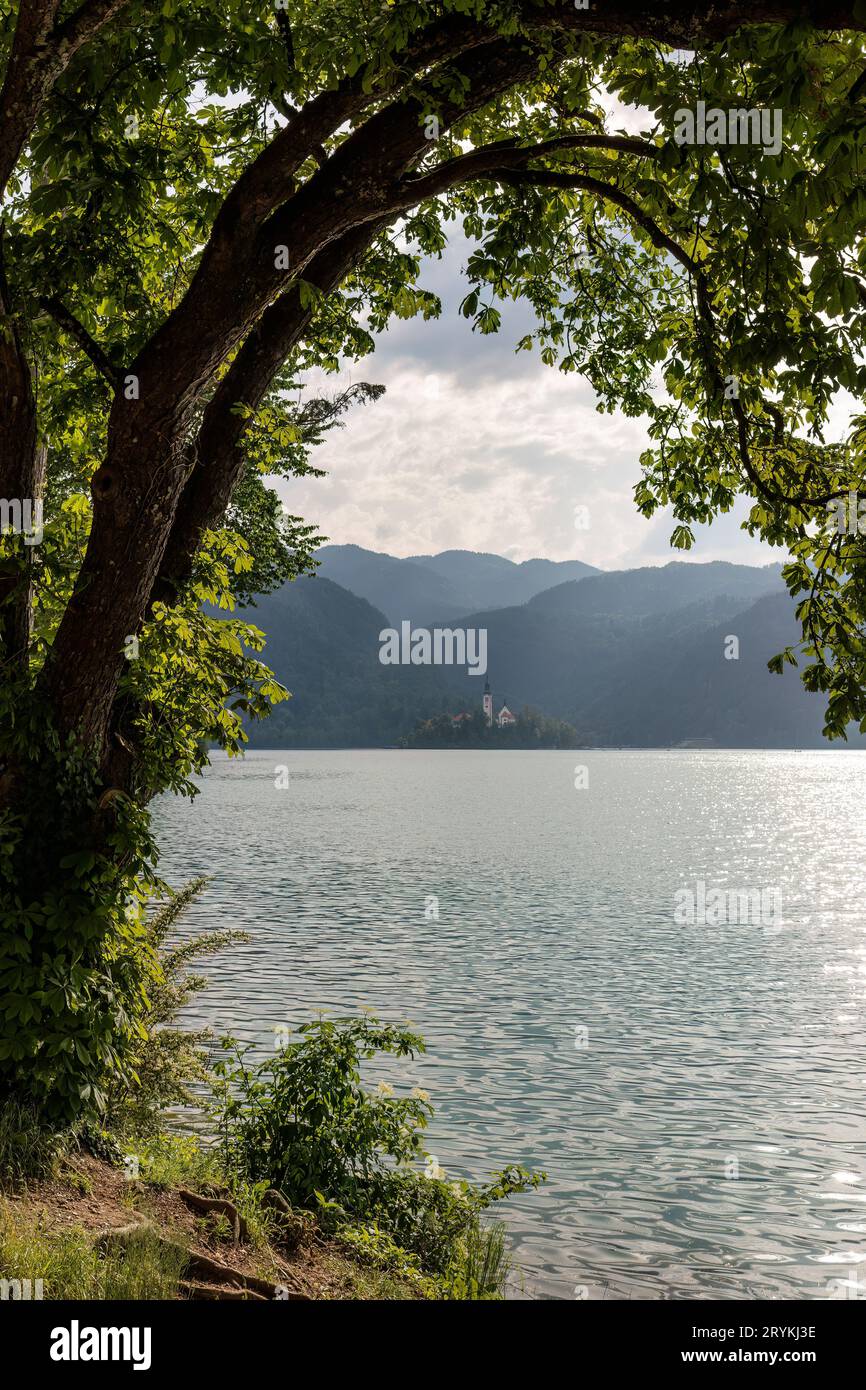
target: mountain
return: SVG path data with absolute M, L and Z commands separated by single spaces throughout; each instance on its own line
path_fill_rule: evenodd
M 751 601 L 770 593 L 786 595 L 778 567 L 757 568 L 720 563 L 703 565 L 673 562 L 667 566 L 601 574 L 555 587 L 519 607 L 471 613 L 461 623 L 487 629 L 488 666 L 493 690 L 513 708 L 528 704 L 572 723 L 592 741 L 601 732 L 587 714 L 596 699 L 618 680 L 626 679 L 633 699 L 639 701 L 645 663 L 653 650 L 675 651 L 691 632 L 709 628 L 743 611 Z M 470 698 L 475 678 L 461 674 L 456 680 L 464 698 Z M 605 729 L 605 741 L 622 742 L 613 730 Z M 767 652 L 767 659 L 781 648 L 777 645 Z
M 322 546 L 317 552 L 319 562 L 318 575 L 340 585 L 387 615 L 389 622 L 396 623 L 407 617 L 419 625 L 458 617 L 468 608 L 460 591 L 452 586 L 447 579 L 424 565 L 364 549 L 356 545 Z
M 805 691 L 794 669 L 776 677 L 766 669 L 767 659 L 800 637 L 791 602 L 777 568 L 675 562 L 663 567 L 591 575 L 554 586 L 521 604 L 461 613 L 457 626 L 487 629 L 488 671 L 497 710 L 505 701 L 513 711 L 527 705 L 574 725 L 583 744 L 602 746 L 669 746 L 696 741 L 728 747 L 822 747 L 823 698 Z M 458 668 L 381 665 L 379 632 L 392 624 L 380 609 L 320 574 L 288 584 L 244 614 L 269 635 L 264 658 L 295 695 L 266 721 L 250 727 L 251 742 L 260 747 L 392 745 L 422 718 L 479 708 L 484 681 Z M 733 635 L 739 642 L 739 659 L 726 660 L 725 649 Z
M 596 568 L 577 560 L 558 562 L 542 559 L 532 559 L 518 564 L 498 555 L 461 550 L 450 550 L 435 555 L 410 557 L 410 563 L 422 565 L 437 573 L 462 595 L 464 610 L 510 606 L 524 603 L 538 594 L 564 582 L 580 580 L 587 576 L 602 573 Z
M 572 615 L 577 613 L 634 617 L 665 613 L 697 603 L 723 598 L 745 603 L 769 592 L 786 593 L 780 565 L 757 567 L 720 562 L 698 563 L 671 562 L 664 566 L 612 572 L 600 572 L 577 583 L 561 583 L 534 597 L 529 605 L 532 613 Z
M 381 746 L 394 743 L 399 734 L 412 728 L 416 720 L 452 706 L 438 668 L 384 666 L 378 661 L 380 631 L 389 625 L 385 615 L 364 600 L 325 578 L 318 576 L 288 583 L 271 595 L 259 597 L 255 607 L 237 611 L 237 615 L 263 629 L 268 639 L 263 658 L 292 692 L 292 698 L 276 706 L 268 720 L 247 726 L 251 745 L 260 747 L 325 746 Z
M 318 573 L 363 598 L 386 614 L 394 625 L 406 618 L 419 625 L 446 623 L 474 609 L 504 607 L 525 602 L 544 589 L 601 572 L 579 561 L 555 562 L 536 558 L 519 564 L 496 555 L 460 550 L 445 551 L 439 554 L 401 559 L 353 545 L 323 546 L 316 554 L 320 563 Z
M 796 669 L 787 666 L 781 676 L 767 671 L 767 658 L 787 645 L 796 645 L 801 635 L 788 594 L 768 594 L 740 613 L 714 624 L 692 623 L 660 641 L 660 630 L 648 634 L 610 671 L 604 686 L 581 710 L 585 729 L 593 729 L 598 742 L 660 746 L 701 739 L 726 747 L 779 747 L 828 746 L 821 736 L 823 699 L 805 690 Z M 726 641 L 736 635 L 739 646 L 737 660 L 724 659 Z M 634 671 L 639 670 L 640 698 L 635 700 Z M 857 735 L 850 740 L 857 745 L 862 741 Z

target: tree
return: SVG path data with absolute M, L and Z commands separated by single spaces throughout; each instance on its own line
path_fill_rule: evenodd
M 238 747 L 240 712 L 261 713 L 284 693 L 245 648 L 249 629 L 205 616 L 203 599 L 228 609 L 257 563 L 273 578 L 309 567 L 315 536 L 299 519 L 279 523 L 262 478 L 306 469 L 309 437 L 287 390 L 304 368 L 362 356 L 388 318 L 439 311 L 419 282 L 421 256 L 440 251 L 455 219 L 475 242 L 463 313 L 481 333 L 498 329 L 497 301 L 523 295 L 535 309 L 537 329 L 518 345 L 593 383 L 602 409 L 649 416 L 652 440 L 636 500 L 644 514 L 671 503 L 678 547 L 691 544 L 690 526 L 751 497 L 750 529 L 791 552 L 786 575 L 804 625 L 805 681 L 828 692 L 828 734 L 866 717 L 861 536 L 831 520 L 861 481 L 861 418 L 846 445 L 825 445 L 822 432 L 835 393 L 865 387 L 862 126 L 866 88 L 862 5 L 730 0 L 713 9 L 675 2 L 646 13 L 630 0 L 580 8 L 571 0 L 282 0 L 275 3 L 123 0 L 1 0 L 0 188 L 4 194 L 0 273 L 0 497 L 6 506 L 0 568 L 2 910 L 0 920 L 0 1077 L 10 1090 L 28 1084 L 64 1116 L 100 1102 L 100 1076 L 121 1068 L 140 1027 L 154 970 L 141 915 L 157 885 L 146 803 L 161 789 L 187 790 L 211 740 Z M 700 101 L 704 113 L 734 114 L 723 143 L 680 139 Z M 641 135 L 616 131 L 606 94 L 649 109 Z M 760 111 L 781 115 L 780 145 L 761 138 Z M 41 545 L 21 518 L 44 498 Z M 236 528 L 252 506 L 253 550 Z M 664 377 L 664 397 L 650 391 L 654 370 Z

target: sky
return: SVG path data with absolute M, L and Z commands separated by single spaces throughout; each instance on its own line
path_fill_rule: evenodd
M 376 351 L 338 377 L 317 378 L 309 384 L 330 394 L 352 381 L 383 383 L 387 393 L 377 402 L 351 409 L 343 429 L 331 431 L 311 460 L 329 476 L 291 480 L 279 488 L 289 510 L 315 524 L 332 544 L 353 544 L 403 557 L 455 548 L 495 552 L 518 562 L 538 556 L 557 560 L 578 559 L 605 569 L 628 568 L 686 558 L 668 546 L 673 524 L 668 514 L 646 520 L 636 512 L 632 490 L 640 475 L 639 456 L 647 444 L 646 421 L 596 412 L 593 389 L 581 378 L 544 366 L 536 353 L 514 353 L 515 343 L 533 324 L 528 306 L 505 306 L 500 333 L 482 337 L 457 311 L 467 287 L 460 273 L 469 253 L 468 243 L 456 236 L 442 260 L 428 262 L 420 284 L 442 296 L 441 319 L 397 321 L 378 337 Z M 738 529 L 746 506 L 735 516 L 724 517 L 702 532 L 689 558 L 763 564 L 781 557 Z
M 396 321 L 377 340 L 376 351 L 339 376 L 311 378 L 308 386 L 332 394 L 354 381 L 382 383 L 387 391 L 379 401 L 350 411 L 345 428 L 332 431 L 311 460 L 329 476 L 299 479 L 277 486 L 289 512 L 315 525 L 332 544 L 352 544 L 402 557 L 451 549 L 490 551 L 518 562 L 531 558 L 578 559 L 607 570 L 666 564 L 672 559 L 702 562 L 720 560 L 759 565 L 784 561 L 785 553 L 752 538 L 740 528 L 751 504 L 744 499 L 710 526 L 695 527 L 696 543 L 690 552 L 673 551 L 669 543 L 674 524 L 668 509 L 647 520 L 636 511 L 632 491 L 640 476 L 640 454 L 647 445 L 646 420 L 598 413 L 594 392 L 583 379 L 543 365 L 536 352 L 514 352 L 518 339 L 534 325 L 526 305 L 504 305 L 500 333 L 482 337 L 458 312 L 468 284 L 461 274 L 472 248 L 452 223 L 451 239 L 442 260 L 427 260 L 420 284 L 442 297 L 441 319 Z M 634 133 L 645 124 L 640 111 L 613 103 L 611 126 Z M 842 437 L 851 402 L 840 401 L 831 437 Z

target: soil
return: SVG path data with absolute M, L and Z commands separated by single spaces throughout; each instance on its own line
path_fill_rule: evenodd
M 39 1224 L 47 1234 L 73 1229 L 84 1231 L 101 1250 L 119 1247 L 146 1225 L 168 1243 L 182 1246 L 189 1258 L 178 1291 L 178 1298 L 326 1300 L 335 1299 L 418 1298 L 418 1292 L 409 1285 L 361 1266 L 339 1242 L 323 1237 L 308 1214 L 288 1212 L 283 1219 L 285 1234 L 270 1241 L 249 1239 L 243 1222 L 233 1224 L 224 1214 L 206 1212 L 209 1198 L 216 1209 L 232 1208 L 228 1191 L 207 1187 L 199 1194 L 170 1189 L 126 1177 L 123 1171 L 87 1153 L 65 1159 L 57 1177 L 29 1184 L 24 1191 L 3 1194 L 0 1198 L 29 1223 Z

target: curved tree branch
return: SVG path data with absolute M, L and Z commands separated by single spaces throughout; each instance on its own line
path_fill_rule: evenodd
M 587 150 L 598 149 L 656 159 L 660 158 L 664 147 L 638 138 L 621 135 L 577 132 L 529 146 L 521 146 L 514 140 L 505 140 L 482 146 L 421 173 L 407 175 L 403 181 L 408 196 L 417 202 L 444 191 L 453 185 L 487 173 L 519 167 L 528 160 L 571 150 Z
M 692 0 L 669 0 L 663 5 L 650 5 L 644 0 L 606 0 L 587 9 L 576 9 L 573 0 L 554 0 L 554 4 L 537 7 L 532 0 L 527 0 L 523 12 L 524 24 L 536 29 L 632 36 L 651 39 L 682 49 L 696 50 L 723 40 L 742 28 L 760 25 L 785 25 L 797 21 L 810 23 L 820 31 L 848 30 L 862 32 L 866 29 L 866 18 L 854 0 L 832 0 L 827 5 L 815 0 L 756 0 L 753 5 L 740 0 L 717 0 L 716 4 L 696 3 Z
M 44 296 L 39 299 L 39 304 L 74 341 L 90 360 L 97 370 L 109 383 L 114 389 L 122 384 L 123 372 L 114 366 L 107 354 L 84 326 L 57 296 Z
M 293 285 L 265 312 L 243 344 L 207 406 L 192 450 L 195 462 L 179 502 L 162 563 L 149 600 L 148 611 L 156 601 L 171 602 L 191 575 L 194 558 L 204 532 L 219 525 L 246 464 L 243 443 L 251 415 L 261 403 L 275 375 L 302 337 L 314 314 L 314 305 L 302 302 L 299 285 Z M 357 228 L 318 255 L 303 276 L 325 296 L 333 291 L 360 259 L 385 222 Z
M 704 357 L 716 391 L 723 392 L 725 377 L 715 354 L 716 325 L 706 278 L 699 264 L 643 210 L 635 200 L 621 190 L 589 175 L 530 170 L 492 169 L 487 176 L 502 184 L 549 187 L 589 192 L 620 207 L 636 225 L 643 229 L 657 249 L 665 251 L 678 261 L 695 280 Z M 749 418 L 739 398 L 735 397 L 730 401 L 735 421 L 738 451 L 743 468 L 756 494 L 772 505 L 819 507 L 841 494 L 833 491 L 817 495 L 783 493 L 768 484 L 756 469 L 751 456 Z M 774 421 L 773 440 L 778 445 L 784 436 L 783 418 L 778 406 L 764 402 L 764 408 Z
M 621 208 L 639 226 L 645 231 L 657 249 L 665 250 L 679 262 L 690 274 L 697 275 L 700 269 L 694 259 L 647 214 L 633 198 L 615 186 L 587 174 L 549 171 L 516 171 L 505 168 L 490 170 L 488 176 L 500 184 L 518 186 L 536 186 L 583 191 L 605 199 Z
M 673 0 L 653 12 L 633 0 L 619 0 L 577 11 L 572 0 L 527 0 L 522 9 L 523 26 L 506 38 L 461 15 L 436 21 L 410 40 L 383 86 L 365 93 L 363 72 L 308 102 L 243 174 L 225 200 L 186 294 L 129 367 L 141 382 L 140 398 L 129 401 L 116 397 L 109 420 L 107 458 L 93 478 L 93 524 L 75 592 L 63 616 L 40 680 L 62 733 L 77 730 L 85 745 L 102 750 L 122 662 L 122 639 L 141 625 L 197 460 L 187 441 L 195 411 L 224 362 L 251 337 L 298 280 L 309 276 L 317 258 L 356 233 L 362 242 L 383 219 L 389 222 L 419 197 L 417 185 L 410 196 L 405 177 L 429 152 L 424 115 L 435 111 L 446 128 L 534 78 L 539 70 L 538 32 L 635 34 L 688 48 L 716 41 L 744 26 L 806 19 L 822 30 L 864 30 L 852 4 L 817 5 L 816 0 L 723 0 L 711 10 Z M 581 187 L 620 206 L 652 240 L 694 274 L 694 259 L 624 192 L 589 175 L 515 169 L 508 154 L 491 173 L 502 182 L 532 179 L 552 187 Z M 319 169 L 298 187 L 295 177 L 315 151 L 336 139 L 347 122 L 352 127 Z M 372 106 L 381 108 L 361 122 L 354 118 Z

